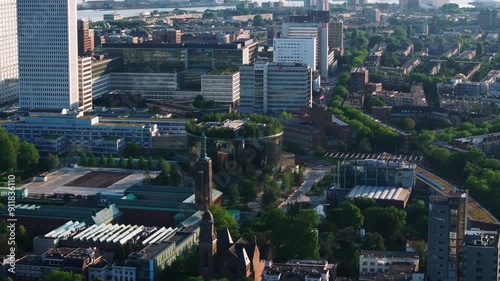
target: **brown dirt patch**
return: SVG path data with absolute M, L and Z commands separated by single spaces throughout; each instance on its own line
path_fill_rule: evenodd
M 113 184 L 132 174 L 130 173 L 114 172 L 110 172 L 92 171 L 72 181 L 63 185 L 66 186 L 87 187 L 94 188 L 104 188 L 108 187 Z

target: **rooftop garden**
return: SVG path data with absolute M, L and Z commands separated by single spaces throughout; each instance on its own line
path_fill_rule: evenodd
M 205 135 L 210 138 L 234 138 L 238 137 L 249 138 L 253 138 L 270 136 L 283 132 L 282 123 L 276 118 L 259 114 L 221 113 L 212 113 L 204 115 L 200 120 L 191 120 L 186 123 L 186 131 L 191 134 L 201 136 L 203 130 L 205 131 Z M 239 126 L 230 126 L 235 124 Z
M 206 74 L 213 75 L 229 75 L 233 74 L 238 70 L 236 70 L 232 68 L 229 67 L 225 68 L 220 68 L 211 70 Z

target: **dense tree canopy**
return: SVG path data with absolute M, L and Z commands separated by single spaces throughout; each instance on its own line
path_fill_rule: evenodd
M 80 281 L 84 278 L 83 277 L 82 275 L 66 271 L 65 271 L 56 270 L 52 271 L 41 279 L 43 281 Z

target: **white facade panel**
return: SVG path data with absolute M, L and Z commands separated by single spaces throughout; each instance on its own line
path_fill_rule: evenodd
M 0 104 L 13 101 L 18 98 L 18 80 L 19 76 L 18 71 L 18 54 L 17 23 L 17 13 L 16 0 L 0 0 L 0 12 L 1 16 L 0 23 L 0 37 L 2 41 L 0 45 Z
M 301 39 L 275 38 L 273 40 L 273 61 L 278 63 L 287 62 L 305 63 L 309 65 L 313 70 L 318 70 L 316 58 L 317 58 L 317 38 Z

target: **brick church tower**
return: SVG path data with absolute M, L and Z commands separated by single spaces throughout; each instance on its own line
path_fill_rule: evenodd
M 201 142 L 201 150 L 200 155 L 198 159 L 195 163 L 195 207 L 199 210 L 203 210 L 207 206 L 212 205 L 212 190 L 213 186 L 212 179 L 212 160 L 207 156 L 206 147 L 206 137 L 203 131 Z

